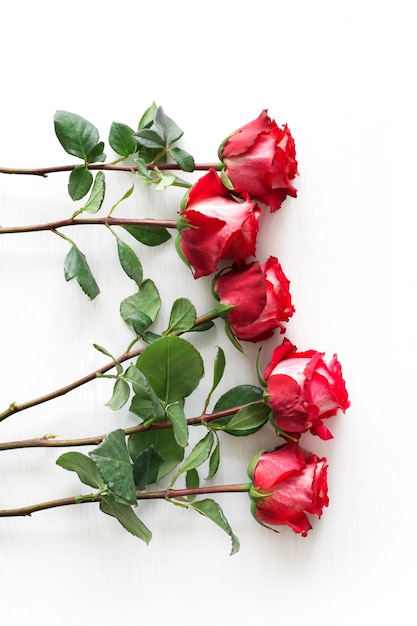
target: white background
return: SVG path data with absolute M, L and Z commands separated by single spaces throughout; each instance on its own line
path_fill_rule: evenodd
M 295 138 L 299 164 L 298 199 L 288 199 L 278 214 L 263 216 L 257 257 L 278 256 L 289 279 L 296 311 L 286 334 L 302 350 L 311 348 L 340 356 L 352 404 L 348 412 L 331 419 L 332 442 L 306 437 L 303 445 L 328 458 L 330 506 L 305 539 L 285 529 L 280 535 L 265 530 L 251 518 L 247 495 L 230 494 L 217 498 L 242 544 L 239 554 L 229 557 L 229 537 L 204 518 L 160 501 L 141 505 L 141 517 L 154 533 L 149 547 L 90 505 L 37 513 L 32 518 L 0 519 L 0 607 L 3 622 L 15 626 L 40 616 L 44 625 L 99 623 L 239 624 L 270 623 L 320 626 L 390 622 L 416 624 L 413 596 L 415 589 L 415 312 L 416 278 L 415 167 L 416 163 L 415 28 L 411 2 L 396 0 L 212 2 L 162 1 L 156 3 L 18 2 L 3 7 L 0 27 L 1 75 L 0 165 L 12 167 L 38 167 L 73 162 L 55 139 L 52 119 L 57 108 L 76 112 L 95 124 L 106 141 L 112 120 L 135 126 L 144 110 L 155 100 L 186 132 L 181 145 L 201 161 L 214 161 L 222 138 L 266 109 L 279 125 L 287 122 Z M 101 288 L 101 296 L 89 303 L 74 282 L 65 283 L 62 266 L 68 246 L 54 234 L 6 235 L 0 238 L 0 408 L 34 398 L 83 376 L 108 362 L 91 345 L 99 343 L 117 355 L 124 351 L 132 336 L 117 312 L 121 300 L 135 291 L 119 267 L 113 237 L 99 226 L 67 231 L 85 252 Z M 96 381 L 67 396 L 12 417 L 0 424 L 1 442 L 53 433 L 63 437 L 95 435 L 135 423 L 126 409 L 116 414 L 104 406 L 112 389 L 110 381 Z M 79 493 L 78 478 L 54 464 L 62 450 L 39 449 L 3 452 L 0 459 L 0 509 Z M 7 226 L 69 217 L 75 208 L 66 191 L 66 173 L 42 178 L 0 176 L 0 225 Z M 190 297 L 201 314 L 213 305 L 207 280 L 196 281 L 176 256 L 172 242 L 151 251 L 130 240 L 143 262 L 145 275 L 155 280 L 165 304 L 159 318 L 161 330 L 174 298 Z M 218 321 L 215 331 L 195 339 L 207 365 L 204 386 L 187 404 L 189 416 L 197 414 L 211 380 L 210 366 L 217 344 L 227 352 L 226 376 L 218 393 L 245 381 L 256 384 L 253 348 L 246 359 L 230 346 Z M 217 482 L 246 482 L 246 465 L 257 450 L 276 445 L 271 430 L 246 439 L 223 438 L 223 463 Z M 162 194 L 139 189 L 116 212 L 117 216 L 175 218 L 182 191 L 168 190 Z M 108 210 L 131 185 L 131 176 L 108 176 Z M 265 360 L 275 346 L 275 338 L 264 347 Z

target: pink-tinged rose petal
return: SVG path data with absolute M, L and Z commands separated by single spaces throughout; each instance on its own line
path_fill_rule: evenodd
M 287 525 L 295 532 L 305 536 L 312 527 L 307 514 L 312 514 L 321 517 L 323 508 L 328 506 L 329 501 L 327 493 L 327 462 L 325 458 L 320 459 L 315 455 L 306 453 L 295 443 L 289 443 L 273 451 L 261 455 L 254 469 L 253 486 L 256 491 L 251 495 L 256 505 L 256 518 L 266 524 L 274 526 Z
M 227 259 L 232 261 L 238 265 L 244 264 L 250 256 L 254 256 L 256 251 L 256 239 L 259 228 L 259 222 L 261 211 L 254 202 L 247 200 L 239 200 L 232 196 L 221 181 L 217 173 L 212 169 L 193 186 L 188 195 L 185 210 L 180 212 L 185 225 L 181 232 L 180 249 L 192 268 L 195 278 L 211 274 L 217 271 L 220 261 Z
M 260 203 L 266 204 L 273 211 L 279 210 L 287 195 L 296 197 L 297 193 L 291 182 L 299 172 L 296 157 L 295 144 L 287 125 L 282 128 L 278 127 L 275 121 L 270 119 L 265 109 L 257 119 L 243 126 L 232 134 L 223 144 L 220 155 L 226 169 L 226 174 L 233 185 L 235 192 L 244 196 L 248 195 Z
M 215 290 L 222 304 L 232 305 L 236 307 L 227 314 L 227 322 L 232 332 L 237 339 L 253 342 L 259 342 L 272 336 L 276 328 L 281 332 L 285 332 L 284 322 L 288 321 L 294 312 L 289 289 L 289 283 L 276 257 L 271 257 L 263 264 L 256 262 L 238 269 L 233 269 L 220 275 L 215 284 Z
M 291 436 L 299 437 L 303 433 L 309 431 L 323 439 L 330 439 L 332 434 L 323 423 L 323 420 L 334 416 L 338 410 L 346 411 L 350 404 L 340 364 L 335 354 L 329 362 L 325 360 L 324 354 L 313 350 L 302 352 L 296 352 L 295 346 L 285 339 L 283 344 L 274 350 L 270 363 L 265 369 L 264 377 L 267 384 L 266 391 L 269 405 L 273 412 L 273 420 L 276 426 Z

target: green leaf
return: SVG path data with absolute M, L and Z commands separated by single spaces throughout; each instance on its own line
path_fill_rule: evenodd
M 136 504 L 135 486 L 133 478 L 132 466 L 130 460 L 125 438 L 125 433 L 121 428 L 108 434 L 105 438 L 89 455 L 97 465 L 100 475 L 113 493 L 127 503 L 132 504 Z
M 186 488 L 189 489 L 195 489 L 199 487 L 200 481 L 198 471 L 195 469 L 190 469 L 186 474 Z
M 83 159 L 85 163 L 91 162 L 99 156 L 103 149 L 104 145 L 98 142 L 99 138 L 99 134 L 97 128 L 84 118 L 76 114 L 61 110 L 59 110 L 55 113 L 54 120 L 55 132 L 59 141 L 66 152 L 72 155 Z
M 191 187 L 194 185 L 188 181 L 187 181 L 184 179 L 177 176 L 175 176 L 175 179 L 173 183 L 172 182 L 173 186 L 182 187 L 182 188 L 191 189 Z
M 85 212 L 90 214 L 94 214 L 98 212 L 102 205 L 104 199 L 105 191 L 105 177 L 103 172 L 99 171 L 96 175 L 90 196 L 88 200 L 80 212 Z
M 123 195 L 112 207 L 109 213 L 109 216 L 113 213 L 119 204 L 123 201 L 129 198 L 133 193 L 133 192 L 135 188 L 133 183 L 130 187 Z
M 240 547 L 239 540 L 233 532 L 220 506 L 213 499 L 207 499 L 192 503 L 189 506 L 204 516 L 210 519 L 226 532 L 230 537 L 232 541 L 232 549 L 230 555 L 232 555 L 238 552 Z
M 226 362 L 224 351 L 221 347 L 218 347 L 214 363 L 214 368 L 213 383 L 212 390 L 214 391 L 220 382 L 223 376 L 225 368 Z
M 164 461 L 163 457 L 158 452 L 152 445 L 137 456 L 133 464 L 133 473 L 135 484 L 138 489 L 143 490 L 146 485 L 154 483 L 158 480 L 158 473 Z
M 81 482 L 95 489 L 101 489 L 106 486 L 99 473 L 96 465 L 92 459 L 80 452 L 72 451 L 63 454 L 56 460 L 56 464 L 67 470 L 76 472 Z
M 139 131 L 141 129 L 148 128 L 152 126 L 155 113 L 155 112 L 157 108 L 156 104 L 153 102 L 151 106 L 147 109 L 146 110 L 142 116 L 139 122 L 138 127 Z
M 196 389 L 204 373 L 203 361 L 200 354 L 192 344 L 174 335 L 170 335 L 161 338 L 146 347 L 137 360 L 137 367 L 145 376 L 159 398 L 164 401 L 166 406 L 188 396 Z
M 188 426 L 185 414 L 183 408 L 178 404 L 171 404 L 166 410 L 167 415 L 172 424 L 174 435 L 176 441 L 180 446 L 185 447 L 188 445 Z
M 214 367 L 213 382 L 211 389 L 204 404 L 203 413 L 205 413 L 209 404 L 212 394 L 218 385 L 221 380 L 223 376 L 226 363 L 225 355 L 223 349 L 220 347 L 218 347 L 214 363 Z
M 146 379 L 142 373 L 132 364 L 130 364 L 127 369 L 123 377 L 126 381 L 130 383 L 135 393 L 142 394 L 144 389 L 148 390 L 150 387 Z
M 103 347 L 99 345 L 94 343 L 93 347 L 103 354 L 110 357 L 114 362 L 114 367 L 115 367 L 118 374 L 120 374 L 123 372 L 123 368 L 120 363 L 116 361 L 115 357 L 107 350 Z
M 263 398 L 263 390 L 258 387 L 251 385 L 241 385 L 230 389 L 218 399 L 212 411 L 215 412 L 222 411 L 231 408 L 254 403 Z M 262 427 L 263 423 L 259 426 L 245 432 L 238 428 L 232 432 L 228 428 L 229 423 L 236 414 L 211 422 L 211 427 L 216 428 L 218 427 L 222 430 L 226 430 L 229 434 L 237 436 L 248 435 Z M 239 418 L 239 422 L 241 418 L 246 414 L 242 414 Z M 260 403 L 259 406 L 267 406 Z M 254 417 L 255 422 L 258 418 Z
M 251 385 L 240 385 L 230 389 L 221 396 L 216 403 L 213 409 L 213 412 L 223 411 L 234 407 L 248 404 L 256 401 L 262 399 L 263 395 L 263 390 L 258 387 Z M 231 417 L 226 417 L 227 421 L 230 421 Z
M 200 481 L 198 471 L 195 469 L 190 469 L 186 474 L 186 488 L 189 489 L 195 489 L 199 487 Z M 190 502 L 194 500 L 196 496 L 194 495 L 190 495 L 186 497 L 189 502 Z
M 126 530 L 133 535 L 143 540 L 147 545 L 150 542 L 152 535 L 151 531 L 146 526 L 136 515 L 130 506 L 119 502 L 115 498 L 110 495 L 102 496 L 100 503 L 100 510 L 106 514 L 115 517 Z
M 139 288 L 143 279 L 143 270 L 139 259 L 133 249 L 121 239 L 117 236 L 117 247 L 119 260 L 122 267 L 127 276 L 136 282 Z
M 190 154 L 184 150 L 176 147 L 170 149 L 170 153 L 174 160 L 178 164 L 182 171 L 193 172 L 195 167 L 195 163 L 194 159 L 191 154 Z
M 64 272 L 65 280 L 69 281 L 75 278 L 83 291 L 91 301 L 101 292 L 93 276 L 84 254 L 73 244 L 65 258 L 64 265 Z
M 147 328 L 153 323 L 152 319 L 146 314 L 140 311 L 134 311 L 129 318 L 129 324 L 135 332 L 139 337 L 143 337 Z
M 217 443 L 211 454 L 209 462 L 209 472 L 206 478 L 206 480 L 213 478 L 217 471 L 220 463 L 220 443 L 218 440 Z
M 103 347 L 99 345 L 94 343 L 93 346 L 96 349 L 103 354 L 109 357 L 113 360 L 115 360 L 113 356 L 108 350 Z
M 191 329 L 190 330 L 189 332 L 203 332 L 209 330 L 215 326 L 215 324 L 211 321 L 210 321 L 199 324 Z
M 128 440 L 128 448 L 132 459 L 136 460 L 139 455 L 150 446 L 153 446 L 164 460 L 158 471 L 157 481 L 159 480 L 175 468 L 183 460 L 184 454 L 184 450 L 175 440 L 173 432 L 171 428 L 165 428 L 156 430 L 139 432 L 130 436 Z
M 144 333 L 141 338 L 147 343 L 149 344 L 152 343 L 161 337 L 161 335 L 157 333 L 155 333 L 151 331 L 148 331 Z
M 79 200 L 87 194 L 91 187 L 93 183 L 93 174 L 89 171 L 85 165 L 80 165 L 75 168 L 70 174 L 69 178 L 68 191 L 71 198 L 75 201 Z
M 130 388 L 127 382 L 120 378 L 115 382 L 111 399 L 104 405 L 113 410 L 118 410 L 124 406 L 128 400 L 130 395 Z
M 249 405 L 239 410 L 223 428 L 224 431 L 232 435 L 239 436 L 246 436 L 255 432 L 261 428 L 267 422 L 270 412 L 270 408 L 264 403 L 257 402 Z
M 177 332 L 185 332 L 191 329 L 194 325 L 196 318 L 196 311 L 194 305 L 186 298 L 178 298 L 173 304 L 170 315 L 169 324 L 165 334 Z
M 124 157 L 127 157 L 137 151 L 137 145 L 132 136 L 134 132 L 128 125 L 121 123 L 113 122 L 109 134 L 109 142 L 113 150 L 118 154 Z
M 165 143 L 164 139 L 157 131 L 150 129 L 142 129 L 134 133 L 133 137 L 139 145 L 146 148 L 162 150 L 165 149 Z
M 160 401 L 153 390 L 150 386 L 145 376 L 134 366 L 130 366 L 127 371 L 124 378 L 132 383 L 134 393 L 129 410 L 144 421 L 153 420 L 160 420 L 165 418 L 165 411 Z
M 92 163 L 101 162 L 105 160 L 106 156 L 103 151 L 104 149 L 104 142 L 99 142 L 94 148 L 90 154 L 89 157 L 89 163 Z
M 167 163 L 167 153 L 165 148 L 158 147 L 153 149 L 144 147 L 144 146 L 138 144 L 138 157 L 148 164 L 149 163 L 157 164 L 160 163 Z M 139 181 L 147 185 L 147 181 L 139 175 Z M 150 178 L 153 179 L 152 173 Z
M 144 226 L 123 226 L 124 229 L 133 237 L 142 244 L 149 246 L 157 246 L 162 244 L 171 238 L 171 235 L 166 228 L 149 225 Z
M 179 473 L 187 472 L 198 467 L 208 458 L 212 448 L 214 439 L 213 434 L 209 431 L 204 438 L 199 441 L 194 447 L 186 459 L 184 463 L 181 468 Z
M 137 293 L 128 297 L 121 302 L 120 309 L 120 313 L 123 320 L 129 325 L 134 327 L 135 314 L 138 312 L 146 314 L 150 319 L 152 323 L 155 320 L 161 305 L 159 294 L 152 280 L 148 279 L 142 282 Z
M 156 191 L 161 191 L 172 185 L 175 181 L 176 180 L 176 176 L 172 174 L 162 174 L 162 172 L 159 176 L 159 181 L 155 187 Z
M 154 125 L 161 129 L 167 146 L 169 146 L 177 141 L 183 135 L 183 131 L 176 125 L 174 121 L 165 114 L 162 107 L 158 107 L 155 112 L 154 119 Z
M 134 163 L 136 164 L 137 168 L 137 172 L 139 177 L 144 179 L 150 183 L 152 180 L 152 175 L 150 170 L 148 169 L 146 161 L 142 158 L 137 157 L 139 158 L 134 159 Z

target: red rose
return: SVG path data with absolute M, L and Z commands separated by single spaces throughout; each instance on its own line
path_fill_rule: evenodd
M 230 259 L 239 264 L 245 263 L 248 257 L 255 255 L 256 247 L 256 238 L 259 228 L 258 224 L 261 211 L 253 201 L 236 199 L 223 184 L 215 170 L 211 169 L 208 173 L 199 180 L 191 189 L 186 200 L 185 209 L 181 213 L 185 227 L 181 231 L 180 248 L 185 257 L 194 270 L 195 279 L 213 273 L 218 269 L 218 263 L 223 259 Z
M 265 109 L 257 119 L 235 131 L 222 145 L 219 149 L 219 157 L 223 162 L 226 168 L 226 174 L 233 186 L 235 191 L 240 194 L 247 194 L 252 198 L 270 207 L 271 211 L 277 211 L 288 194 L 296 198 L 297 192 L 290 182 L 298 174 L 295 147 L 294 141 L 286 124 L 282 129 L 278 127 L 275 121 L 270 119 Z
M 267 384 L 266 392 L 268 405 L 272 408 L 274 424 L 287 433 L 296 436 L 309 430 L 313 434 L 325 439 L 332 438 L 332 434 L 321 421 L 335 415 L 339 409 L 346 410 L 350 405 L 340 364 L 335 354 L 328 363 L 323 358 L 325 354 L 312 350 L 301 352 L 296 352 L 296 348 L 289 340 L 284 340 L 283 344 L 274 350 L 271 361 L 265 370 L 264 377 Z
M 319 459 L 316 455 L 308 453 L 304 454 L 296 443 L 289 443 L 271 452 L 263 453 L 259 458 L 253 471 L 253 487 L 250 493 L 253 503 L 253 511 L 256 519 L 263 523 L 276 526 L 287 525 L 295 532 L 305 536 L 312 527 L 306 513 L 314 514 L 321 518 L 323 507 L 328 506 L 329 501 L 327 493 L 327 460 L 323 458 Z
M 215 284 L 214 288 L 222 304 L 238 305 L 227 314 L 227 322 L 232 332 L 236 338 L 247 341 L 254 342 L 265 340 L 273 335 L 274 329 L 279 328 L 281 332 L 286 332 L 282 322 L 289 320 L 295 309 L 292 305 L 289 289 L 289 282 L 282 270 L 281 266 L 275 257 L 271 257 L 264 263 L 254 262 L 241 269 L 233 269 L 219 276 Z

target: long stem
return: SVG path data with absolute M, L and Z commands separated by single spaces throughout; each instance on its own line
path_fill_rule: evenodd
M 22 226 L 0 227 L 0 234 L 5 234 L 22 233 L 44 231 L 50 231 L 69 226 L 95 225 L 116 226 L 147 226 L 176 229 L 178 223 L 174 220 L 158 220 L 136 219 L 131 219 L 108 217 L 96 217 L 94 218 L 72 219 L 64 219 L 52 222 L 41 224 Z
M 38 437 L 29 439 L 0 443 L 0 452 L 10 450 L 26 448 L 47 447 L 57 448 L 64 447 L 73 447 L 97 445 L 103 441 L 106 436 L 106 434 L 85 438 L 63 439 L 56 439 L 54 435 L 49 434 L 42 437 Z M 248 404 L 244 404 L 221 411 L 210 413 L 187 419 L 187 424 L 191 426 L 208 423 L 234 414 Z M 126 436 L 146 431 L 160 430 L 170 428 L 172 428 L 172 422 L 169 421 L 165 422 L 159 422 L 147 425 L 143 424 L 128 428 L 124 430 Z
M 142 347 L 123 354 L 115 360 L 111 362 L 83 377 L 67 385 L 47 394 L 20 404 L 13 403 L 4 411 L 0 415 L 0 422 L 14 414 L 27 409 L 38 405 L 59 397 L 95 379 L 101 374 L 103 374 L 115 367 L 116 363 L 120 363 L 137 356 L 145 349 Z
M 14 402 L 5 410 L 0 415 L 0 422 L 17 413 L 59 397 L 93 380 L 112 369 L 117 363 L 121 363 L 135 357 L 139 356 L 146 346 L 144 346 L 135 350 L 127 351 L 114 360 L 108 363 L 102 367 L 71 383 L 52 392 L 26 402 L 19 404 Z M 215 309 L 196 319 L 194 328 L 200 325 L 216 318 L 220 315 Z
M 44 177 L 51 173 L 66 172 L 74 170 L 78 164 L 65 165 L 39 168 L 10 168 L 0 167 L 0 173 L 7 174 L 32 175 Z M 87 164 L 87 168 L 90 170 L 115 171 L 136 173 L 138 168 L 134 165 L 121 165 L 113 163 L 96 163 L 92 164 Z M 173 171 L 184 171 L 177 163 L 160 163 L 158 164 L 148 164 L 148 169 L 151 170 L 153 169 Z M 193 171 L 207 171 L 212 168 L 219 170 L 223 167 L 223 163 L 201 163 L 195 165 Z
M 182 498 L 193 495 L 198 495 L 220 493 L 238 493 L 249 492 L 253 483 L 242 483 L 236 484 L 203 487 L 192 489 L 173 489 L 161 491 L 147 492 L 138 491 L 135 497 L 139 500 L 162 499 L 175 499 Z M 94 495 L 88 496 L 76 496 L 59 499 L 13 509 L 0 510 L 0 517 L 8 517 L 29 516 L 36 512 L 49 509 L 71 505 L 82 504 L 101 501 L 101 495 Z

